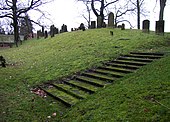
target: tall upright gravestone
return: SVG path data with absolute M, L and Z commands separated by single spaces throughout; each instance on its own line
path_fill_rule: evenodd
M 164 22 L 165 24 L 164 20 L 159 20 L 161 21 L 156 21 L 156 32 L 155 30 L 156 34 L 164 34 Z
M 91 21 L 91 29 L 95 29 L 96 27 L 96 21 Z
M 109 13 L 108 20 L 108 27 L 112 27 L 110 28 L 114 27 L 114 15 L 111 11 L 111 13 Z
M 143 22 L 142 31 L 148 33 L 149 33 L 150 27 L 150 21 L 148 20 L 144 20 Z
M 97 18 L 97 28 L 101 28 L 102 26 L 102 18 L 103 17 L 99 16 Z
M 54 25 L 51 25 L 50 28 L 50 33 L 51 37 L 54 37 Z

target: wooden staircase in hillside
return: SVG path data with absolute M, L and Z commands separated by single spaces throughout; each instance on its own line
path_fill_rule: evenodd
M 50 96 L 56 100 L 58 100 L 64 104 L 69 107 L 74 105 L 78 102 L 83 99 L 86 99 L 88 95 L 95 93 L 97 90 L 102 88 L 106 85 L 116 82 L 117 79 L 124 77 L 127 73 L 132 73 L 136 70 L 145 65 L 163 57 L 165 55 L 162 53 L 146 53 L 132 52 L 129 54 L 120 56 L 114 60 L 108 62 L 101 66 L 94 69 L 90 69 L 87 71 L 82 72 L 82 73 L 71 78 L 66 80 L 63 80 L 45 84 L 46 85 L 39 86 L 39 89 L 43 90 L 48 96 Z

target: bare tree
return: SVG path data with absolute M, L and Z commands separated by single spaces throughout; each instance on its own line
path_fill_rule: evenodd
M 97 18 L 99 15 L 102 19 L 102 23 L 103 22 L 105 18 L 104 11 L 108 6 L 115 3 L 119 1 L 120 0 L 114 0 L 113 2 L 113 0 L 110 2 L 105 1 L 107 0 L 91 0 L 91 6 L 93 11 Z M 99 2 L 100 4 L 100 10 L 96 9 L 94 4 L 95 2 Z
M 79 0 L 77 1 L 82 1 L 85 6 L 86 6 L 86 10 L 85 11 L 87 12 L 88 16 L 83 12 L 82 17 L 86 20 L 88 24 L 88 28 L 90 28 L 91 16 L 91 4 L 90 6 L 91 1 L 87 0 Z
M 116 5 L 115 6 L 114 10 L 115 8 L 115 26 L 119 25 L 117 24 L 121 22 L 125 22 L 129 23 L 130 26 L 133 27 L 130 21 L 124 18 L 123 15 L 125 15 L 129 12 L 132 12 L 136 10 L 136 7 L 133 7 L 130 1 L 124 1 L 124 4 L 120 3 L 122 4 L 120 6 Z
M 144 5 L 144 0 L 128 0 L 135 6 L 136 10 L 135 13 L 137 16 L 137 28 L 140 29 L 140 16 L 142 15 L 146 16 L 147 11 L 145 10 Z
M 160 9 L 159 18 L 160 22 L 162 19 L 163 21 L 164 9 L 166 5 L 166 0 L 160 0 Z
M 37 10 L 41 11 L 37 8 L 40 6 L 49 2 L 51 1 L 47 0 L 27 0 L 23 1 L 19 0 L 0 0 L 0 18 L 8 18 L 12 20 L 12 25 L 14 29 L 14 42 L 15 42 L 17 47 L 18 47 L 19 37 L 19 33 L 18 20 L 19 18 L 23 18 L 22 14 L 27 13 L 29 11 L 33 10 Z M 36 23 L 37 24 L 39 24 L 39 23 L 32 20 L 29 21 Z

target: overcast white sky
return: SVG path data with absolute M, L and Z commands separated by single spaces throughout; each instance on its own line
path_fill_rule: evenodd
M 86 22 L 84 18 L 80 16 L 82 12 L 85 8 L 85 4 L 84 6 L 82 2 L 76 2 L 76 0 L 54 0 L 54 2 L 50 3 L 47 5 L 43 6 L 43 9 L 52 15 L 50 17 L 52 21 L 52 22 L 54 25 L 60 29 L 62 25 L 62 24 L 66 24 L 68 27 L 69 32 L 71 28 L 78 27 L 82 22 L 84 23 Z M 157 0 L 144 0 L 147 1 L 145 4 L 147 7 L 149 12 L 147 17 L 142 17 L 141 19 L 141 24 L 144 19 L 149 19 L 150 21 L 150 26 L 151 30 L 155 30 L 155 21 L 157 21 L 159 17 L 159 1 L 157 4 L 155 9 L 154 9 L 156 1 Z M 170 0 L 167 0 L 167 4 L 165 8 L 164 14 L 165 26 L 165 30 L 166 32 L 170 32 L 170 17 L 168 13 L 169 11 L 170 13 Z M 130 17 L 130 21 L 131 21 L 133 26 L 137 27 L 136 24 L 136 20 L 135 22 L 136 17 Z M 96 17 L 95 17 L 92 12 L 92 20 L 96 20 Z M 36 17 L 33 13 L 31 17 Z M 141 25 L 141 29 L 142 28 L 142 24 Z M 128 25 L 125 27 L 129 27 Z

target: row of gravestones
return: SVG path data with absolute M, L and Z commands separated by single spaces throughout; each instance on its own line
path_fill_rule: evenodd
M 61 30 L 59 31 L 60 30 L 53 25 L 50 26 L 50 36 L 53 37 L 54 37 L 55 34 L 63 33 L 64 32 L 68 32 L 67 29 L 67 25 L 64 24 L 61 26 Z M 42 25 L 42 30 L 38 30 L 37 33 L 37 39 L 39 39 L 41 37 L 48 38 L 48 32 L 46 31 L 44 31 L 44 27 Z
M 164 34 L 164 22 L 165 24 L 164 20 L 160 20 L 162 21 L 156 21 L 156 27 L 155 25 L 156 29 L 155 27 L 155 33 L 158 34 Z M 144 20 L 143 23 L 142 31 L 148 33 L 149 33 L 150 29 L 150 21 L 148 20 Z
M 122 25 L 115 26 L 114 21 L 114 14 L 111 12 L 108 17 L 108 24 L 107 26 L 112 28 L 115 27 L 122 28 L 120 29 L 125 30 L 125 26 L 124 22 Z M 160 21 L 156 21 L 156 25 L 155 28 L 156 26 L 155 30 L 156 34 L 163 34 L 164 32 L 164 22 L 165 24 L 164 20 Z M 149 20 L 144 20 L 143 23 L 143 32 L 149 32 L 150 22 Z M 106 27 L 106 26 L 105 22 L 102 22 L 102 18 L 103 17 L 99 16 L 97 18 L 97 28 L 99 28 L 104 27 L 102 28 Z M 91 29 L 92 29 L 96 28 L 96 21 L 91 21 Z
M 111 13 L 109 13 L 108 20 L 108 25 L 106 25 L 106 23 L 102 21 L 102 17 L 100 16 L 97 17 L 97 28 L 105 28 L 106 26 L 112 28 L 114 28 L 115 27 L 114 20 L 114 15 L 111 11 Z M 96 28 L 96 21 L 91 21 L 91 27 L 89 28 L 94 29 Z M 116 26 L 117 27 L 122 29 L 123 31 L 125 28 L 125 24 L 123 23 L 122 25 Z
M 122 25 L 115 26 L 114 21 L 114 15 L 111 11 L 111 13 L 109 13 L 108 19 L 108 23 L 107 27 L 113 28 L 116 27 L 121 28 L 121 30 L 125 30 L 125 26 L 124 22 Z M 156 21 L 156 34 L 164 33 L 164 21 Z M 97 19 L 97 28 L 104 28 L 106 27 L 106 23 L 102 21 L 102 17 L 100 16 L 98 16 Z M 38 40 L 40 36 L 41 37 L 47 38 L 48 36 L 48 34 L 46 30 L 44 33 L 44 27 L 42 27 L 42 32 L 41 30 L 37 31 L 37 36 Z M 150 22 L 149 20 L 144 20 L 143 23 L 143 29 L 142 27 L 143 32 L 149 32 Z M 54 37 L 54 35 L 59 33 L 58 27 L 57 29 L 54 25 L 51 25 L 50 28 L 50 33 L 51 37 Z M 60 33 L 67 32 L 68 32 L 67 29 L 67 25 L 64 25 L 64 23 L 61 27 Z M 85 28 L 85 27 L 83 23 L 81 23 L 79 28 L 77 29 L 73 29 L 72 27 L 71 31 L 78 30 L 83 30 L 84 32 Z M 89 28 L 94 29 L 96 28 L 96 21 L 91 21 L 91 27 Z

